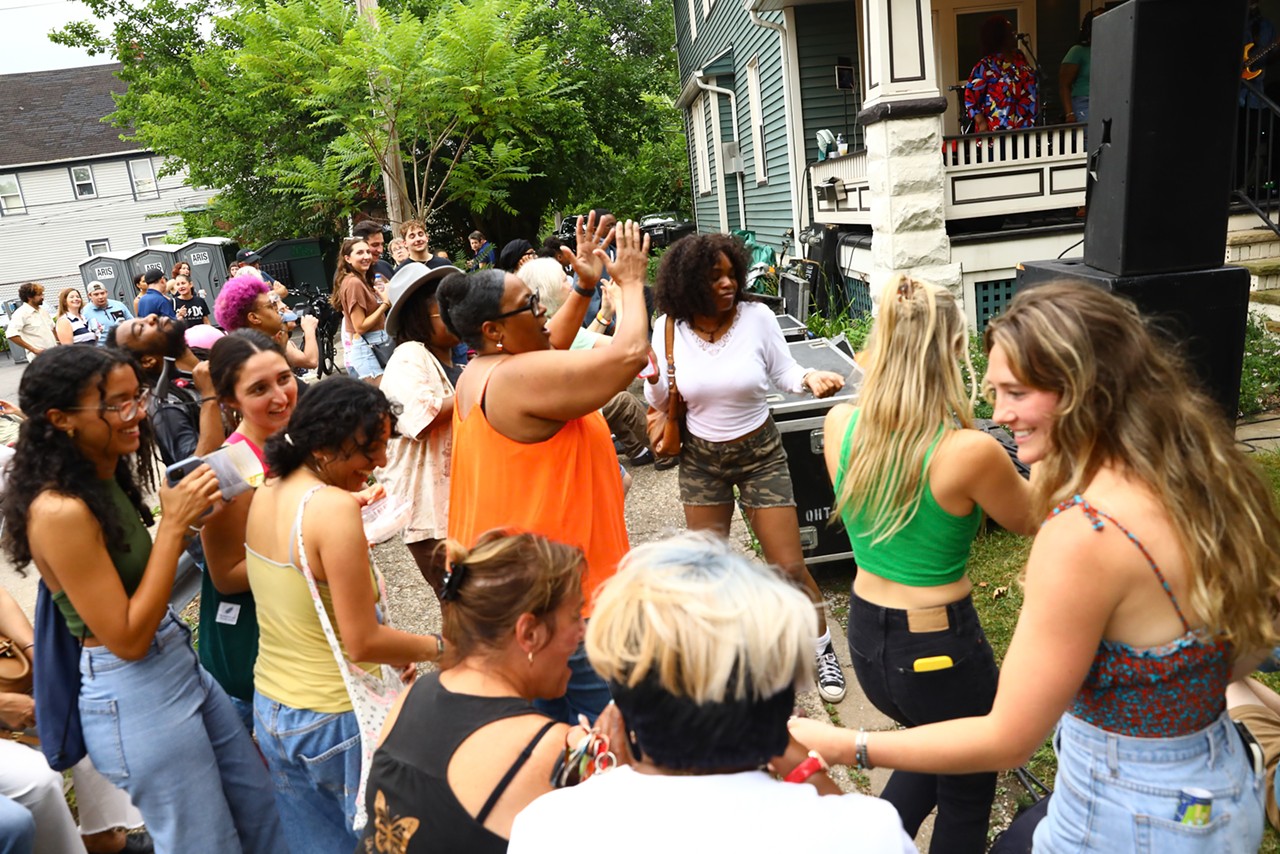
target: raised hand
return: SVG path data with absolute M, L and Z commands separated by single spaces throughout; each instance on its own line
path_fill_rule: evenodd
M 631 219 L 615 227 L 611 234 L 615 239 L 617 248 L 616 259 L 609 259 L 603 246 L 595 250 L 596 257 L 604 264 L 613 280 L 623 287 L 632 286 L 643 286 L 647 281 L 648 258 L 650 246 L 650 238 L 648 234 L 641 232 L 639 224 Z
M 602 258 L 607 257 L 603 251 L 613 239 L 616 228 L 604 228 L 602 223 L 597 221 L 594 211 L 588 214 L 586 218 L 579 217 L 575 227 L 577 250 L 570 262 L 578 278 L 579 287 L 589 290 L 599 282 L 605 268 Z

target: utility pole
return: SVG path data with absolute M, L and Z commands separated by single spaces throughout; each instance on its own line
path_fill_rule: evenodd
M 409 217 L 411 208 L 404 176 L 403 159 L 400 149 L 394 120 L 388 119 L 386 123 L 387 145 L 383 156 L 380 161 L 388 218 L 394 230 Z M 378 0 L 356 0 L 357 11 L 364 15 L 370 24 L 376 28 L 377 22 L 374 12 L 378 7 Z M 376 105 L 377 101 L 376 81 L 369 80 L 370 94 Z

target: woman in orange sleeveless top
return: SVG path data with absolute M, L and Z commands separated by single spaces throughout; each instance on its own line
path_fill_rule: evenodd
M 628 548 L 620 472 L 609 430 L 598 408 L 627 387 L 647 362 L 647 318 L 643 295 L 649 242 L 633 221 L 617 227 L 617 260 L 608 260 L 603 251 L 613 237 L 591 219 L 578 233 L 578 253 L 573 261 L 580 283 L 549 325 L 536 295 L 516 276 L 493 269 L 451 276 L 441 283 L 437 296 L 443 321 L 478 353 L 456 385 L 448 535 L 468 548 L 488 529 L 511 528 L 534 532 L 583 549 L 588 566 L 582 583 L 588 617 L 593 589 L 611 575 Z M 610 347 L 573 351 L 554 349 L 571 343 L 605 265 L 623 295 L 618 330 Z M 554 718 L 576 724 L 579 713 L 593 720 L 610 700 L 606 685 L 590 668 L 581 647 L 570 661 L 572 675 L 565 697 L 539 707 Z

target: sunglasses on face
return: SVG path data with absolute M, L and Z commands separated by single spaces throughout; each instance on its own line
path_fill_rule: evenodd
M 540 299 L 537 293 L 533 291 L 523 305 L 513 310 L 496 315 L 493 320 L 508 318 L 527 311 L 536 316 L 539 312 L 540 306 Z

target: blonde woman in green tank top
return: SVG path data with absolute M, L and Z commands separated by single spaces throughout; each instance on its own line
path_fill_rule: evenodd
M 976 387 L 965 388 L 959 364 L 967 358 L 967 322 L 948 290 L 904 277 L 894 280 L 881 295 L 878 318 L 864 359 L 866 374 L 857 406 L 834 406 L 824 424 L 826 462 L 836 490 L 836 508 L 847 527 L 858 567 L 852 590 L 848 636 L 855 673 L 866 696 L 882 712 L 906 727 L 988 712 L 995 694 L 998 669 L 971 603 L 971 585 L 965 573 L 970 544 L 985 513 L 1013 532 L 1033 533 L 1029 484 L 1020 477 L 1000 442 L 971 426 Z M 939 775 L 895 772 L 881 794 L 898 809 L 907 832 L 914 836 L 925 817 L 938 808 L 930 852 L 984 852 L 995 774 Z

